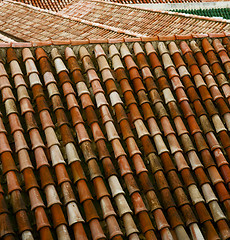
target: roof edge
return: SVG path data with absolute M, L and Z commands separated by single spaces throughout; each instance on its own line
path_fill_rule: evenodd
M 157 36 L 147 37 L 131 38 L 127 38 L 105 39 L 91 39 L 73 40 L 69 39 L 63 40 L 62 39 L 58 40 L 37 41 L 25 42 L 12 42 L 0 43 L 0 47 L 9 47 L 20 48 L 31 47 L 48 46 L 55 45 L 53 46 L 64 45 L 70 45 L 75 46 L 79 45 L 96 44 L 102 44 L 104 43 L 111 44 L 127 42 L 144 42 L 161 41 L 165 41 L 184 40 L 188 40 L 202 38 L 219 38 L 230 37 L 230 32 L 225 32 L 221 33 L 199 34 L 181 35 L 177 35 Z
M 90 0 L 93 2 L 97 2 L 105 4 L 115 5 L 124 7 L 134 9 L 138 9 L 140 10 L 154 12 L 164 14 L 168 14 L 178 16 L 178 15 L 184 17 L 191 18 L 191 17 L 196 19 L 205 20 L 216 22 L 218 22 L 229 23 L 230 21 L 225 19 L 216 19 L 211 17 L 195 15 L 191 14 L 187 14 L 175 12 L 164 10 L 151 9 L 143 7 L 133 6 L 132 6 L 129 4 L 125 4 L 114 2 L 109 2 L 101 0 Z M 71 5 L 72 4 L 74 4 L 75 0 L 73 0 L 73 1 L 66 5 L 60 12 L 64 9 Z
M 111 27 L 106 25 L 93 22 L 76 17 L 72 17 L 66 14 L 61 13 L 61 11 L 57 12 L 51 10 L 45 9 L 40 8 L 32 5 L 21 2 L 16 2 L 12 0 L 2 0 L 2 2 L 0 4 L 7 3 L 16 4 L 21 5 L 30 9 L 35 10 L 33 11 L 43 12 L 47 14 L 56 15 L 54 16 L 59 17 L 67 19 L 71 21 L 75 21 L 89 26 L 97 28 L 102 29 L 116 33 L 120 33 L 123 34 L 128 35 L 131 37 L 138 37 L 145 36 L 144 34 L 142 35 L 138 33 L 132 31 L 120 29 L 121 28 Z

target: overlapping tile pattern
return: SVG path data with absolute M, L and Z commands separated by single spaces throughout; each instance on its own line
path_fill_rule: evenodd
M 106 131 L 108 139 L 111 143 L 114 154 L 119 166 L 120 170 L 125 182 L 134 207 L 135 214 L 137 214 L 142 228 L 143 234 L 146 234 L 146 238 L 151 239 L 156 239 L 153 232 L 154 229 L 150 219 L 148 216 L 146 207 L 140 195 L 140 191 L 132 173 L 130 165 L 129 165 L 125 151 L 121 144 L 120 139 L 115 127 L 109 111 L 108 104 L 104 95 L 104 91 L 100 85 L 99 79 L 95 70 L 88 67 L 88 64 L 93 67 L 93 64 L 86 49 L 83 46 L 80 50 L 80 54 L 83 62 L 84 68 L 90 81 L 92 82 L 93 91 L 96 95 L 95 97 L 97 106 L 99 106 L 101 114 Z M 134 163 L 136 171 L 138 171 L 138 176 L 143 188 L 146 188 L 146 197 L 152 210 L 156 210 L 155 214 L 159 216 L 155 219 L 157 223 L 159 232 L 161 231 L 162 236 L 167 238 L 167 236 L 171 237 L 169 230 L 169 226 L 163 214 L 149 178 L 148 179 L 147 170 L 144 165 L 140 155 L 141 153 L 136 144 L 134 139 L 129 139 L 129 153 Z M 87 104 L 86 94 L 83 94 L 87 87 L 82 78 L 78 79 L 75 73 L 82 74 L 77 69 L 76 59 L 69 59 L 69 55 L 75 58 L 74 54 L 67 48 L 66 54 L 69 64 L 71 60 L 71 70 L 76 83 L 79 97 L 81 95 L 82 103 L 86 106 L 85 110 L 88 117 L 87 119 L 90 125 L 92 130 L 95 134 L 95 142 L 99 144 L 99 134 L 95 130 L 95 121 L 97 119 L 92 108 L 93 104 Z M 105 74 L 109 79 L 111 75 L 107 70 Z M 95 116 L 93 120 L 90 116 Z M 149 186 L 146 186 L 147 182 Z
M 63 39 L 71 40 L 72 39 L 85 39 L 89 38 L 93 39 L 97 38 L 104 39 L 111 38 L 128 37 L 131 35 L 119 33 L 109 30 L 81 22 L 76 20 L 72 20 L 41 9 L 35 9 L 28 5 L 12 2 L 2 1 L 0 4 L 0 18 L 1 32 L 7 34 L 15 39 L 15 38 L 19 41 L 43 41 L 53 39 L 53 40 L 58 39 L 58 40 Z
M 92 202 L 92 196 L 85 182 L 85 178 L 83 170 L 79 162 L 72 164 L 75 162 L 80 160 L 76 153 L 76 149 L 74 145 L 74 140 L 72 136 L 61 100 L 50 66 L 45 53 L 42 49 L 38 49 L 36 53 L 38 59 L 42 70 L 43 76 L 47 81 L 45 81 L 53 106 L 53 110 L 56 116 L 58 126 L 60 129 L 63 143 L 65 147 L 69 163 L 72 167 L 73 165 L 77 168 L 72 168 L 73 174 L 75 178 L 75 182 L 77 183 L 80 200 L 84 207 L 87 222 L 89 223 L 93 239 L 105 239 L 105 237 L 99 223 L 98 219 L 99 217 L 95 208 Z M 90 174 L 90 177 L 93 182 L 98 201 L 99 199 L 104 218 L 109 228 L 109 233 L 111 238 L 116 237 L 116 239 L 122 239 L 122 233 L 115 217 L 116 214 L 109 198 L 109 194 L 103 181 L 102 174 L 96 161 L 96 157 L 92 148 L 90 139 L 84 127 L 82 119 L 76 101 L 71 102 L 69 106 L 72 112 L 74 112 L 75 118 L 78 116 L 76 124 L 74 127 L 78 138 L 78 142 L 82 148 L 85 160 L 87 162 Z M 58 53 L 54 48 L 51 53 L 54 58 L 54 60 L 57 71 L 65 69 L 64 65 L 60 61 Z M 63 90 L 67 91 L 68 97 L 73 99 L 75 95 L 73 88 L 67 82 L 63 82 Z M 119 197 L 121 201 L 128 205 L 123 194 Z M 129 213 L 126 219 L 132 220 L 130 213 Z M 39 83 L 40 90 L 36 92 L 42 92 L 42 85 Z M 115 181 L 119 184 L 118 180 L 114 177 L 113 181 Z M 115 190 L 112 185 L 110 190 Z M 76 238 L 80 235 L 76 232 Z M 111 182 L 110 177 L 107 181 Z M 40 100 L 37 97 L 38 104 Z M 118 203 L 118 209 L 120 206 L 118 201 Z
M 176 239 L 180 240 L 195 239 L 230 239 L 229 221 L 230 213 L 230 171 L 229 167 L 230 151 L 230 85 L 229 81 L 230 69 L 230 42 L 228 37 L 212 39 L 209 38 L 162 42 L 141 42 L 110 44 L 92 44 L 72 48 L 61 45 L 57 47 L 2 49 L 0 67 L 1 114 L 0 119 L 0 145 L 2 177 L 2 188 L 0 185 L 0 238 L 5 239 L 87 239 Z
M 119 4 L 105 2 L 98 0 L 76 0 L 58 13 L 85 20 L 108 26 L 122 30 L 127 30 L 148 36 L 162 35 L 179 34 L 184 35 L 194 33 L 205 33 L 229 31 L 229 24 L 226 24 L 226 21 L 212 21 L 211 18 L 199 17 L 193 17 L 177 14 L 154 10 L 140 9 Z
M 27 4 L 43 9 L 45 9 L 57 12 L 61 10 L 63 8 L 72 1 L 70 0 L 54 0 L 56 1 L 48 0 L 43 1 L 39 0 L 14 0 L 17 2 L 21 2 Z
M 44 9 L 52 10 L 53 11 L 57 12 L 64 8 L 66 5 L 70 4 L 72 0 L 57 0 L 53 1 L 49 0 L 42 1 L 38 0 L 15 0 L 13 1 L 20 2 L 27 4 Z M 185 2 L 193 3 L 205 1 L 205 2 L 210 1 L 214 1 L 212 0 L 168 0 L 103 0 L 101 1 L 109 2 L 113 2 L 123 4 L 146 4 L 171 3 L 187 3 Z
M 18 42 L 27 41 L 27 42 L 65 40 L 68 44 L 71 40 L 84 39 L 94 40 L 103 39 L 118 39 L 140 37 L 160 37 L 164 39 L 165 35 L 170 35 L 174 38 L 184 35 L 192 38 L 191 34 L 214 33 L 230 33 L 230 23 L 225 20 L 219 20 L 211 18 L 191 15 L 187 15 L 163 11 L 146 10 L 114 3 L 109 3 L 97 0 L 86 0 L 88 1 L 77 0 L 68 5 L 60 11 L 56 12 L 52 10 L 43 9 L 27 4 L 10 0 L 4 0 L 0 2 L 0 16 L 1 34 L 0 39 L 11 42 L 13 40 Z

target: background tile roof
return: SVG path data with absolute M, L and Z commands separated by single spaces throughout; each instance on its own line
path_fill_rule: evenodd
M 15 1 L 24 3 L 29 4 L 34 6 L 39 7 L 43 9 L 46 9 L 54 11 L 58 11 L 65 7 L 68 4 L 72 2 L 72 0 L 57 0 L 53 1 L 49 0 L 45 0 L 41 1 L 37 0 L 15 0 Z M 109 2 L 113 2 L 123 4 L 149 4 L 168 3 L 185 3 L 187 2 L 191 3 L 212 1 L 213 2 L 215 0 L 104 0 L 102 1 Z
M 178 15 L 162 11 L 145 10 L 136 8 L 94 0 L 76 0 L 62 10 L 57 14 L 63 15 L 62 14 L 93 22 L 111 27 L 115 27 L 122 30 L 127 30 L 148 36 L 160 35 L 179 34 L 204 33 L 227 31 L 229 30 L 229 23 L 219 22 L 203 17 L 192 17 L 192 15 L 186 17 L 182 15 Z
M 14 0 L 12 1 L 20 2 L 44 9 L 51 10 L 56 12 L 59 11 L 72 2 L 72 0 L 26 0 Z M 160 4 L 175 3 L 187 3 L 208 2 L 214 2 L 223 1 L 221 0 L 103 0 L 101 1 L 109 2 L 113 2 L 123 4 L 157 4 L 162 3 Z M 229 0 L 224 0 L 227 1 Z
M 202 33 L 218 33 L 230 31 L 230 23 L 223 21 L 210 18 L 190 15 L 186 16 L 182 14 L 163 11 L 158 11 L 146 10 L 114 3 L 109 3 L 93 0 L 85 0 L 87 1 L 78 0 L 69 5 L 58 12 L 41 9 L 27 4 L 5 0 L 0 3 L 0 15 L 1 33 L 7 37 L 17 41 L 38 41 L 69 39 L 110 39 L 126 37 L 135 37 L 156 36 L 173 35 L 175 34 L 182 35 Z M 115 14 L 110 14 L 112 12 Z
M 0 4 L 0 21 L 1 29 L 2 33 L 8 34 L 14 38 L 18 38 L 22 41 L 45 40 L 54 39 L 75 39 L 98 38 L 113 38 L 125 36 L 130 36 L 112 31 L 87 24 L 81 22 L 56 15 L 47 11 L 33 8 L 27 5 L 13 2 L 2 1 Z
M 72 1 L 70 0 L 41 0 L 14 0 L 17 2 L 21 2 L 27 4 L 44 9 L 55 11 L 59 11 L 63 8 Z

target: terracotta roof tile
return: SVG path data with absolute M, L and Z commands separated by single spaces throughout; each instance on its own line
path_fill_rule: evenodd
M 51 39 L 56 40 L 76 39 L 99 38 L 115 38 L 125 36 L 131 36 L 124 34 L 120 34 L 110 30 L 102 28 L 99 30 L 97 26 L 93 24 L 87 24 L 83 22 L 72 20 L 68 18 L 64 18 L 53 13 L 48 12 L 40 9 L 33 9 L 27 5 L 23 5 L 19 3 L 11 2 L 7 2 L 3 1 L 5 2 L 1 2 L 0 9 L 1 17 L 0 22 L 6 26 L 1 29 L 6 34 L 8 34 L 13 37 L 24 41 L 30 41 L 35 42 L 39 40 L 46 41 Z M 26 22 L 24 16 L 26 15 L 27 17 Z
M 54 44 L 64 44 L 68 44 L 73 40 L 78 40 L 86 39 L 93 43 L 98 43 L 103 41 L 108 42 L 108 39 L 124 39 L 126 42 L 133 41 L 132 38 L 150 37 L 155 37 L 160 36 L 161 40 L 171 40 L 177 38 L 181 38 L 186 34 L 186 39 L 193 34 L 200 34 L 207 33 L 212 37 L 220 37 L 225 36 L 225 32 L 229 32 L 229 23 L 223 20 L 219 20 L 211 18 L 175 13 L 164 11 L 157 11 L 127 6 L 120 4 L 112 3 L 96 0 L 89 0 L 85 1 L 77 0 L 68 5 L 60 11 L 56 12 L 50 10 L 40 8 L 18 2 L 7 0 L 3 0 L 0 5 L 0 22 L 2 26 L 2 30 L 0 38 L 4 41 L 31 41 L 36 46 L 38 40 L 45 41 L 52 39 Z M 109 13 L 113 11 L 113 16 Z
M 43 9 L 45 9 L 57 12 L 58 11 L 59 11 L 71 2 L 71 0 L 52 1 L 48 0 L 44 1 L 34 0 L 15 0 L 16 2 L 20 2 L 26 4 L 33 5 L 31 6 L 37 7 Z
M 147 239 L 169 238 L 174 239 L 189 239 L 195 236 L 199 239 L 219 238 L 226 239 L 230 237 L 228 222 L 230 210 L 230 172 L 229 165 L 230 151 L 228 131 L 230 127 L 229 101 L 230 93 L 228 79 L 229 75 L 228 38 L 190 38 L 185 41 L 171 40 L 169 35 L 167 42 L 155 41 L 146 43 L 136 39 L 135 43 L 127 42 L 92 44 L 88 41 L 75 42 L 84 46 L 71 48 L 65 45 L 70 41 L 58 42 L 58 48 L 49 45 L 38 48 L 2 48 L 0 66 L 0 87 L 4 111 L 0 118 L 0 148 L 3 177 L 3 189 L 7 189 L 10 197 L 11 206 L 8 210 L 5 203 L 8 199 L 0 185 L 0 222 L 1 236 L 15 236 L 10 225 L 10 215 L 15 213 L 17 225 L 12 224 L 16 234 L 24 239 L 27 237 L 52 239 L 51 234 L 68 239 L 81 238 L 104 239 L 137 239 L 143 236 Z M 20 173 L 13 157 L 17 156 Z M 14 80 L 14 87 L 9 80 L 9 75 Z M 22 182 L 18 180 L 19 174 L 23 176 Z M 31 212 L 26 207 L 31 206 Z

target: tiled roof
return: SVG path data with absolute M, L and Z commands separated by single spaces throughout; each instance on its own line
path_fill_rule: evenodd
M 1 30 L 2 34 L 6 33 L 10 36 L 25 41 L 29 41 L 57 39 L 81 39 L 92 38 L 90 39 L 99 38 L 114 38 L 126 36 L 130 36 L 125 34 L 119 33 L 95 26 L 89 23 L 87 24 L 82 21 L 72 20 L 71 19 L 59 16 L 54 13 L 33 7 L 25 4 L 7 1 L 2 1 L 0 4 L 0 20 Z
M 230 29 L 229 23 L 218 21 L 220 22 L 215 21 L 214 19 L 190 15 L 186 17 L 182 14 L 177 14 L 161 11 L 142 9 L 126 6 L 119 4 L 105 2 L 97 0 L 76 0 L 59 12 L 59 15 L 65 15 L 103 25 L 122 30 L 126 30 L 143 35 L 150 36 L 161 35 L 178 34 L 205 33 L 226 31 Z
M 1 48 L 0 75 L 1 107 L 0 122 L 0 154 L 3 190 L 0 185 L 0 238 L 5 239 L 23 238 L 23 240 L 42 239 L 114 239 L 179 239 L 230 239 L 230 230 L 228 224 L 230 213 L 230 171 L 229 167 L 230 151 L 230 85 L 228 80 L 230 76 L 230 39 L 226 38 L 202 38 L 162 42 L 158 41 L 109 44 L 88 44 L 75 47 L 63 45 L 39 48 L 23 48 L 27 43 L 21 44 L 21 48 Z
M 137 37 L 173 35 L 188 35 L 200 33 L 217 33 L 230 31 L 230 25 L 227 21 L 216 20 L 211 18 L 188 15 L 163 11 L 158 11 L 146 10 L 114 3 L 109 3 L 94 0 L 76 1 L 57 13 L 52 11 L 41 9 L 27 4 L 15 2 L 10 0 L 3 0 L 0 4 L 0 15 L 1 33 L 17 41 L 38 41 L 59 40 L 63 39 L 67 40 L 86 39 L 105 39 Z
M 13 1 L 20 2 L 27 4 L 44 9 L 51 10 L 56 12 L 61 10 L 63 8 L 72 1 L 70 0 L 15 0 Z
M 66 5 L 71 4 L 71 2 L 74 0 L 12 0 L 14 1 L 23 3 L 37 7 L 43 9 L 51 10 L 52 11 L 57 12 L 63 9 Z M 188 3 L 207 2 L 214 2 L 223 1 L 221 0 L 100 0 L 102 1 L 115 3 L 124 4 L 153 4 L 182 3 Z M 227 1 L 229 0 L 224 0 Z
M 46 9 L 51 10 L 56 12 L 61 10 L 62 9 L 67 5 L 71 3 L 74 0 L 41 0 L 14 0 L 12 1 L 20 2 L 44 9 Z M 163 3 L 161 4 L 168 3 L 185 3 L 208 2 L 214 2 L 223 1 L 223 0 L 101 0 L 107 2 L 111 2 L 123 4 L 156 4 Z M 224 1 L 228 1 L 229 0 L 225 0 Z

